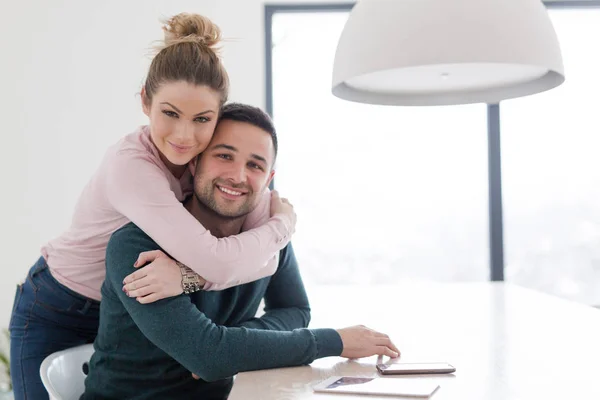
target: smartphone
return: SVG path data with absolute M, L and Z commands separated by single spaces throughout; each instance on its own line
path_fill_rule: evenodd
M 389 364 L 377 364 L 376 369 L 383 375 L 394 375 L 417 374 L 446 374 L 455 372 L 456 368 L 447 363 L 393 363 Z

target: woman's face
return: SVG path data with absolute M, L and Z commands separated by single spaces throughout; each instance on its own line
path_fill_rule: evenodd
M 152 98 L 151 104 L 147 104 L 146 93 L 142 91 L 143 112 L 151 119 L 149 123 L 152 141 L 161 153 L 163 161 L 172 170 L 178 166 L 183 166 L 207 148 L 216 127 L 221 99 L 219 93 L 206 86 L 199 86 L 183 81 L 162 83 Z

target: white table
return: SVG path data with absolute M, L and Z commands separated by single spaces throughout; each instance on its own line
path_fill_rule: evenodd
M 346 287 L 338 286 L 309 288 L 313 318 L 310 327 L 341 327 L 362 324 L 389 334 L 401 350 L 403 362 L 446 361 L 458 368 L 456 374 L 444 376 L 388 377 L 384 379 L 427 379 L 439 383 L 440 388 L 431 399 L 442 400 L 591 399 L 600 399 L 600 310 L 519 287 L 500 283 L 474 283 L 470 284 L 415 284 L 399 286 Z M 333 357 L 319 360 L 308 366 L 240 373 L 237 377 L 230 396 L 230 400 L 289 400 L 294 399 L 339 400 L 360 398 L 356 396 L 313 393 L 312 386 L 325 378 L 336 375 L 375 376 L 375 357 L 353 361 Z

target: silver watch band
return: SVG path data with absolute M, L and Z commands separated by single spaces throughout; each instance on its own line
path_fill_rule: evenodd
M 192 270 L 188 267 L 181 263 L 177 261 L 177 265 L 180 267 L 180 271 L 182 276 L 181 285 L 183 292 L 187 294 L 199 291 L 204 287 L 201 284 L 199 276 Z

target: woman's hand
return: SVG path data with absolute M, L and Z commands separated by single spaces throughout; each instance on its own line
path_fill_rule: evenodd
M 288 216 L 292 224 L 290 231 L 292 234 L 295 230 L 296 220 L 297 219 L 296 214 L 292 205 L 287 198 L 281 198 L 276 190 L 272 190 L 271 194 L 270 213 L 271 217 L 277 214 L 282 214 Z
M 137 301 L 143 304 L 151 303 L 161 299 L 176 296 L 184 292 L 181 285 L 182 279 L 180 268 L 177 263 L 160 250 L 155 250 L 141 253 L 134 265 L 139 270 L 127 276 L 123 282 L 123 291 L 130 297 L 135 297 Z

